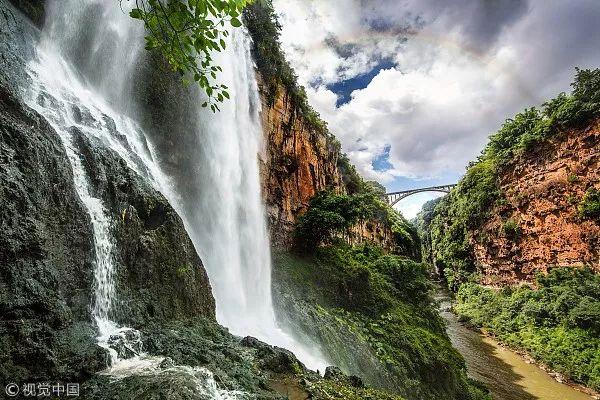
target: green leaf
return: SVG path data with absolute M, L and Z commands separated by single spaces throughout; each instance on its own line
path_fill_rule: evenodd
M 143 19 L 143 14 L 141 10 L 137 8 L 133 9 L 132 9 L 129 14 L 131 18 L 138 19 Z
M 242 24 L 238 18 L 232 18 L 230 21 L 231 25 L 234 27 L 241 27 L 242 25 Z

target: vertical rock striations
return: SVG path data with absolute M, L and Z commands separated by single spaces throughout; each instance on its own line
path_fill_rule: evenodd
M 103 366 L 102 354 L 95 345 L 93 324 L 89 311 L 92 297 L 93 279 L 93 254 L 92 233 L 88 215 L 75 190 L 70 165 L 59 137 L 42 117 L 22 104 L 6 90 L 0 86 L 0 196 L 2 203 L 0 210 L 0 330 L 0 379 L 4 382 L 56 378 L 74 380 L 88 376 Z

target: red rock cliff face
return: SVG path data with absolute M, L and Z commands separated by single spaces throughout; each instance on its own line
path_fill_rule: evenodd
M 537 271 L 545 271 L 552 266 L 574 266 L 589 265 L 600 273 L 600 225 L 595 221 L 582 219 L 578 212 L 578 206 L 587 190 L 592 187 L 600 189 L 600 121 L 596 121 L 587 128 L 566 132 L 560 137 L 555 138 L 507 167 L 501 178 L 501 184 L 507 203 L 496 207 L 491 218 L 477 231 L 471 235 L 476 261 L 484 270 L 484 284 L 501 284 L 531 281 Z M 517 229 L 506 229 L 514 222 Z
M 311 198 L 319 191 L 329 188 L 342 193 L 344 189 L 337 165 L 339 153 L 330 138 L 317 131 L 300 116 L 295 113 L 293 106 L 284 90 L 280 90 L 273 106 L 268 106 L 265 95 L 260 94 L 263 101 L 261 114 L 264 134 L 264 146 L 259 158 L 263 193 L 266 205 L 272 243 L 277 247 L 289 247 L 292 238 L 291 234 L 297 216 L 304 212 Z

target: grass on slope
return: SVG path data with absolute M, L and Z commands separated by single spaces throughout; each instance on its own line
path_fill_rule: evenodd
M 300 298 L 315 318 L 310 324 L 321 332 L 329 332 L 321 336 L 321 341 L 334 343 L 324 343 L 325 348 L 334 353 L 352 352 L 355 358 L 374 356 L 381 371 L 388 381 L 387 387 L 394 387 L 397 393 L 409 399 L 433 400 L 438 399 L 487 399 L 486 390 L 467 379 L 464 361 L 458 352 L 453 349 L 445 332 L 444 325 L 430 296 L 430 285 L 424 265 L 402 257 L 383 254 L 380 249 L 368 245 L 357 247 L 338 243 L 319 249 L 310 257 L 300 257 L 285 253 L 275 254 L 275 286 L 284 287 L 284 292 L 297 292 L 296 304 Z M 334 335 L 342 335 L 341 341 Z

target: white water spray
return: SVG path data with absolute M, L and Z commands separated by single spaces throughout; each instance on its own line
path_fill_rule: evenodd
M 121 367 L 115 361 L 121 361 L 109 342 L 122 339 L 133 355 L 141 352 L 135 339 L 138 333 L 128 328 L 120 327 L 111 320 L 111 308 L 115 298 L 113 246 L 110 234 L 110 223 L 100 200 L 91 195 L 84 168 L 73 144 L 70 127 L 75 126 L 85 134 L 100 141 L 117 152 L 131 168 L 151 181 L 169 200 L 181 216 L 188 232 L 207 269 L 217 303 L 217 319 L 235 334 L 254 336 L 268 343 L 292 350 L 309 368 L 323 370 L 326 364 L 317 347 L 302 344 L 277 326 L 271 294 L 271 261 L 264 208 L 262 204 L 257 156 L 262 138 L 259 114 L 260 103 L 249 48 L 249 39 L 240 30 L 231 35 L 228 50 L 216 55 L 216 62 L 225 69 L 220 78 L 229 88 L 231 100 L 223 104 L 221 112 L 215 114 L 199 109 L 197 117 L 201 128 L 196 133 L 201 148 L 186 150 L 197 158 L 198 168 L 180 173 L 193 174 L 190 181 L 197 189 L 198 197 L 189 198 L 163 174 L 145 134 L 130 117 L 135 107 L 129 100 L 130 77 L 142 43 L 143 30 L 120 9 L 117 1 L 85 0 L 51 1 L 47 33 L 39 48 L 39 59 L 30 64 L 33 82 L 28 103 L 47 118 L 60 135 L 69 155 L 78 192 L 92 219 L 96 252 L 95 298 L 92 310 L 99 330 L 99 344 L 111 350 L 114 371 Z M 77 72 L 59 53 L 66 54 L 78 64 Z M 115 124 L 118 136 L 108 124 L 111 119 Z M 89 119 L 81 121 L 82 110 Z M 201 103 L 200 98 L 192 98 L 193 102 Z
M 110 318 L 116 297 L 114 277 L 115 273 L 114 248 L 111 232 L 111 222 L 100 199 L 92 195 L 87 175 L 78 151 L 74 143 L 73 129 L 77 129 L 83 134 L 100 141 L 120 154 L 131 168 L 142 174 L 147 171 L 140 157 L 132 158 L 123 144 L 119 142 L 110 129 L 113 123 L 120 129 L 127 129 L 131 134 L 126 146 L 137 150 L 143 159 L 148 157 L 143 148 L 139 133 L 133 122 L 116 114 L 96 95 L 80 84 L 74 72 L 53 47 L 47 42 L 40 45 L 37 52 L 39 59 L 30 63 L 29 70 L 32 82 L 25 99 L 28 105 L 45 117 L 58 134 L 66 150 L 72 169 L 75 189 L 90 217 L 95 254 L 94 283 L 94 296 L 91 308 L 92 315 L 98 328 L 98 343 L 109 351 L 112 365 L 120 359 L 116 350 L 110 345 L 116 341 L 123 341 L 122 346 L 128 348 L 128 353 L 141 354 L 141 343 L 138 333 L 131 328 L 120 327 Z M 127 338 L 138 337 L 132 341 Z

